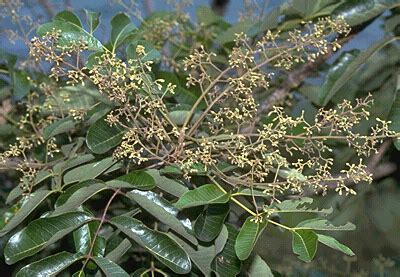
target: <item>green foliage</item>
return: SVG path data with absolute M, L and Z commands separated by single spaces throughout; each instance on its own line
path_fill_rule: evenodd
M 0 74 L 6 76 L 0 83 L 0 170 L 5 170 L 1 197 L 5 199 L 0 224 L 5 261 L 17 276 L 41 276 L 64 274 L 74 276 L 144 276 L 188 274 L 195 276 L 275 276 L 275 265 L 269 242 L 279 240 L 280 233 L 291 235 L 292 253 L 278 258 L 296 257 L 303 262 L 313 262 L 320 244 L 343 255 L 354 256 L 354 252 L 338 240 L 354 245 L 354 241 L 339 236 L 341 232 L 354 233 L 356 217 L 340 207 L 350 194 L 365 207 L 380 206 L 380 201 L 365 184 L 393 173 L 380 176 L 376 160 L 389 161 L 384 155 L 393 139 L 399 150 L 400 113 L 398 39 L 398 2 L 369 0 L 343 1 L 336 0 L 320 1 L 293 0 L 269 10 L 246 10 L 244 20 L 231 24 L 207 6 L 196 10 L 197 21 L 193 21 L 180 9 L 154 12 L 143 19 L 139 11 L 119 2 L 127 11 L 114 15 L 108 25 L 106 39 L 100 39 L 101 15 L 98 11 L 60 11 L 50 20 L 37 28 L 35 38 L 31 32 L 21 32 L 29 43 L 31 61 L 0 51 Z M 387 35 L 362 51 L 350 49 L 332 54 L 382 14 L 386 15 L 385 28 Z M 368 215 L 381 231 L 395 232 L 398 209 L 396 193 L 386 197 L 391 206 L 373 209 Z
M 59 253 L 49 256 L 41 260 L 32 263 L 24 267 L 20 270 L 16 276 L 23 277 L 34 276 L 51 275 L 55 275 L 67 268 L 74 263 L 84 258 L 83 254 L 77 253 L 73 254 L 65 251 Z
M 94 37 L 83 28 L 79 19 L 76 15 L 69 11 L 65 11 L 56 15 L 53 21 L 42 25 L 38 28 L 37 32 L 40 37 L 55 30 L 59 30 L 61 38 L 58 42 L 58 47 L 68 47 L 72 45 L 78 41 L 82 41 L 87 44 L 88 49 L 93 50 L 102 50 L 103 46 L 99 40 Z
M 179 208 L 186 208 L 205 205 L 208 204 L 226 203 L 229 199 L 229 195 L 219 187 L 213 184 L 202 185 L 201 187 L 187 192 L 179 198 L 178 202 L 174 205 Z
M 194 231 L 197 238 L 202 241 L 209 242 L 213 241 L 220 233 L 224 225 L 224 223 L 229 212 L 229 205 L 225 204 L 212 204 L 207 206 L 205 210 L 198 216 L 194 225 Z
M 254 218 L 248 217 L 242 226 L 240 231 L 236 239 L 235 246 L 235 251 L 237 255 L 240 260 L 245 260 L 249 257 L 261 234 L 267 226 L 267 222 L 263 221 L 264 222 L 257 222 Z
M 318 237 L 315 232 L 308 230 L 296 230 L 292 232 L 292 248 L 294 253 L 300 256 L 298 258 L 306 262 L 310 262 L 314 257 L 316 253 L 317 249 Z
M 88 131 L 86 141 L 87 139 L 87 144 L 93 153 L 98 154 L 102 154 L 106 152 L 114 147 L 120 143 L 125 132 L 126 131 L 117 125 L 110 127 L 104 120 L 104 118 L 100 118 L 90 127 Z
M 170 268 L 174 272 L 182 274 L 190 272 L 191 268 L 191 262 L 186 252 L 171 238 L 166 234 L 153 230 L 147 227 L 141 221 L 125 216 L 119 216 L 112 219 L 110 222 L 130 238 L 146 249 L 161 262 Z

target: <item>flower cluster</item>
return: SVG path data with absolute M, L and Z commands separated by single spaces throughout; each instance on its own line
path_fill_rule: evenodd
M 369 117 L 368 109 L 372 104 L 371 96 L 364 99 L 357 99 L 355 104 L 345 100 L 334 109 L 320 109 L 313 122 L 306 121 L 303 115 L 296 118 L 286 115 L 284 108 L 276 107 L 268 114 L 268 122 L 261 125 L 254 119 L 258 108 L 256 93 L 267 92 L 272 78 L 271 70 L 277 67 L 290 70 L 296 63 L 312 61 L 320 55 L 326 54 L 329 48 L 334 51 L 340 47 L 334 37 L 349 32 L 349 27 L 340 16 L 335 19 L 324 18 L 313 24 L 307 23 L 304 30 L 292 31 L 285 40 L 269 31 L 255 45 L 245 34 L 238 34 L 225 70 L 215 61 L 216 55 L 202 46 L 195 49 L 183 62 L 183 69 L 188 72 L 186 84 L 188 88 L 196 87 L 202 92 L 190 109 L 181 110 L 179 105 L 169 101 L 169 97 L 175 93 L 176 85 L 152 77 L 153 61 L 146 59 L 147 52 L 144 46 L 138 44 L 131 58 L 126 61 L 107 51 L 97 56 L 84 67 L 77 62 L 71 63 L 71 58 L 79 59 L 79 53 L 87 49 L 84 44 L 79 43 L 68 48 L 54 48 L 60 35 L 56 32 L 47 34 L 44 38 L 33 40 L 31 53 L 33 57 L 41 57 L 54 62 L 53 75 L 57 78 L 64 76 L 68 82 L 77 83 L 87 79 L 116 106 L 107 116 L 106 121 L 112 126 L 118 126 L 126 131 L 119 146 L 114 151 L 115 159 L 128 159 L 142 166 L 178 166 L 185 177 L 203 172 L 235 187 L 246 186 L 259 189 L 274 199 L 282 193 L 302 193 L 307 187 L 316 192 L 325 192 L 333 182 L 338 193 L 355 194 L 354 190 L 348 186 L 349 182 L 372 181 L 362 158 L 357 165 L 351 163 L 337 175 L 331 174 L 334 161 L 331 142 L 344 141 L 361 156 L 368 156 L 384 138 L 398 136 L 389 129 L 389 123 L 378 119 L 378 124 L 372 128 L 372 134 L 366 135 L 356 132 L 356 126 Z M 69 115 L 81 119 L 85 111 L 70 110 Z M 254 132 L 248 132 L 248 126 L 253 126 Z

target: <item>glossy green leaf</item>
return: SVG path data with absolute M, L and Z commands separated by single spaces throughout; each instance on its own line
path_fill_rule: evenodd
M 331 231 L 352 231 L 356 229 L 355 225 L 349 222 L 341 226 L 337 226 L 333 225 L 329 220 L 316 218 L 314 219 L 306 220 L 299 223 L 295 228 L 295 229 L 300 230 L 300 229 L 307 230 L 312 230 Z
M 254 220 L 254 217 L 248 217 L 242 226 L 236 239 L 235 246 L 235 250 L 237 257 L 241 260 L 245 260 L 249 257 L 261 234 L 267 225 L 267 221 L 263 219 L 263 222 L 256 223 Z
M 219 36 L 215 40 L 218 44 L 222 45 L 231 42 L 233 42 L 236 37 L 236 34 L 245 33 L 246 35 L 249 30 L 250 30 L 254 23 L 254 19 L 249 19 L 242 21 L 232 26 L 225 31 Z
M 59 273 L 67 268 L 74 263 L 84 258 L 83 254 L 77 253 L 72 254 L 68 252 L 63 251 L 63 252 L 48 256 L 45 258 L 27 265 L 20 269 L 16 275 L 18 277 L 47 276 L 55 276 Z
M 61 175 L 63 172 L 67 170 L 75 167 L 88 162 L 94 159 L 95 157 L 91 154 L 86 154 L 84 155 L 80 155 L 80 156 L 69 159 L 69 160 L 58 163 L 53 167 L 53 171 L 56 173 Z
M 304 0 L 294 0 L 289 3 L 285 3 L 281 8 L 281 12 L 287 15 L 291 16 L 296 15 L 301 17 L 302 18 L 311 18 L 317 15 L 321 15 L 320 11 L 325 9 L 324 8 L 331 5 L 336 2 L 333 0 L 316 0 L 312 1 Z
M 216 254 L 215 250 L 215 246 L 212 244 L 203 245 L 201 244 L 195 246 L 187 242 L 176 235 L 172 233 L 168 234 L 182 247 L 189 256 L 191 260 L 205 276 L 210 276 L 211 272 L 211 264 Z
M 127 195 L 146 211 L 156 218 L 161 222 L 165 224 L 188 240 L 193 244 L 197 244 L 197 241 L 193 235 L 193 230 L 191 221 L 183 215 L 179 214 L 179 209 L 172 205 L 169 201 L 155 193 L 151 191 L 131 190 L 133 191 L 128 192 Z
M 209 242 L 214 240 L 218 236 L 221 231 L 224 224 L 226 218 L 229 212 L 229 202 L 224 204 L 213 204 L 209 205 L 203 213 L 198 216 L 194 225 L 194 231 L 196 236 L 199 240 Z
M 113 217 L 110 222 L 120 230 L 143 247 L 153 255 L 161 262 L 167 266 L 176 273 L 181 274 L 189 273 L 191 269 L 191 263 L 187 254 L 174 240 L 164 233 L 157 231 L 155 231 L 145 226 L 141 221 L 125 216 Z
M 62 154 L 67 157 L 74 157 L 79 149 L 84 145 L 84 138 L 82 137 L 77 137 L 73 142 L 62 145 L 61 145 L 60 149 Z
M 127 14 L 123 13 L 120 13 L 116 15 L 111 19 L 111 35 L 112 51 L 115 52 L 115 49 L 124 42 L 124 40 L 128 38 L 133 32 L 136 28 Z
M 50 115 L 61 117 L 66 114 L 69 114 L 71 109 L 78 110 L 86 110 L 90 107 L 94 106 L 100 102 L 107 101 L 104 95 L 103 95 L 97 90 L 92 88 L 79 85 L 74 86 L 69 86 L 61 87 L 53 92 L 53 96 L 46 100 L 48 104 L 41 107 L 41 114 L 46 115 Z M 67 97 L 70 101 L 64 101 Z M 49 109 L 49 106 L 54 107 Z
M 338 16 L 342 16 L 347 23 L 352 26 L 358 25 L 365 22 L 370 20 L 387 10 L 400 5 L 400 3 L 396 1 L 388 0 L 349 0 L 351 1 L 346 1 L 335 10 L 334 15 Z
M 171 119 L 176 125 L 181 126 L 183 125 L 186 119 L 186 117 L 190 115 L 190 111 L 188 110 L 175 110 L 169 112 L 169 115 Z M 198 119 L 200 115 L 199 113 L 195 113 L 192 117 L 191 119 L 191 123 L 193 123 Z
M 16 70 L 12 72 L 13 87 L 14 93 L 14 99 L 18 101 L 25 97 L 29 92 L 31 87 L 31 83 L 29 75 L 24 71 Z
M 23 205 L 24 201 L 19 201 L 9 208 L 5 210 L 3 210 L 3 212 L 0 216 L 0 229 L 4 228 L 4 227 L 14 216 L 18 211 L 22 205 Z
M 299 259 L 306 262 L 310 262 L 314 257 L 317 249 L 318 239 L 316 233 L 310 230 L 295 230 L 297 231 L 292 231 L 292 248 L 294 253 L 297 254 Z
M 94 245 L 92 251 L 92 256 L 103 256 L 105 252 L 106 243 L 105 238 L 101 236 L 97 236 L 96 240 L 94 241 L 96 232 L 99 226 L 99 222 L 90 222 L 82 226 L 73 232 L 73 236 L 76 252 L 84 254 L 89 254 L 92 245 Z
M 189 191 L 182 195 L 179 199 L 175 204 L 175 206 L 181 209 L 209 204 L 225 203 L 229 201 L 230 195 L 221 190 L 219 187 L 213 184 L 208 184 Z
M 4 254 L 7 264 L 12 264 L 20 260 L 35 254 L 47 246 L 52 244 L 82 225 L 94 219 L 86 213 L 82 212 L 72 212 L 55 217 L 41 218 L 34 220 L 26 227 L 12 236 L 7 243 L 4 250 Z
M 116 179 L 118 181 L 123 181 L 128 183 L 132 185 L 133 188 L 136 188 L 142 190 L 148 190 L 152 189 L 156 186 L 154 178 L 149 174 L 145 171 L 141 170 L 135 170 L 125 175 L 121 176 Z
M 92 108 L 86 113 L 85 121 L 85 125 L 87 126 L 91 126 L 101 118 L 102 118 L 108 114 L 112 109 L 112 107 L 110 104 L 104 103 L 98 103 L 100 104 L 96 105 Z
M 132 244 L 128 239 L 124 239 L 120 244 L 111 251 L 105 256 L 108 260 L 115 262 L 118 262 L 132 246 Z
M 87 135 L 86 141 L 89 148 L 93 153 L 98 154 L 102 154 L 106 152 L 116 146 L 120 143 L 126 130 L 119 125 L 114 125 L 111 127 L 105 120 L 105 116 L 96 121 L 89 129 Z
M 50 177 L 53 176 L 52 172 L 48 170 L 41 170 L 39 171 L 38 171 L 33 182 L 33 187 L 34 187 Z M 8 204 L 12 202 L 23 194 L 23 190 L 19 187 L 21 186 L 16 186 L 8 195 L 5 203 Z
M 84 41 L 87 45 L 89 50 L 93 50 L 98 51 L 103 49 L 103 46 L 100 41 L 87 32 L 81 27 L 72 22 L 67 21 L 55 20 L 55 21 L 47 23 L 40 25 L 36 32 L 40 36 L 44 36 L 48 33 L 55 31 L 60 31 L 60 37 L 57 41 L 57 44 L 61 47 L 68 46 L 68 47 L 74 44 L 79 41 Z
M 21 200 L 23 204 L 15 214 L 6 224 L 0 231 L 0 237 L 4 236 L 6 234 L 11 231 L 16 227 L 30 214 L 51 194 L 54 192 L 52 191 L 45 190 L 41 190 L 33 193 L 27 196 L 26 196 Z
M 331 65 L 319 93 L 319 104 L 325 105 L 331 100 L 328 96 L 333 97 L 334 95 L 328 93 L 332 90 L 331 89 L 345 72 L 347 68 L 355 59 L 359 55 L 360 51 L 358 50 L 353 50 L 351 51 L 343 52 L 339 58 Z
M 83 203 L 87 201 L 95 195 L 107 190 L 111 190 L 111 186 L 101 181 L 95 180 L 81 183 L 76 185 L 77 186 L 72 187 L 65 192 L 62 199 L 57 201 L 59 205 L 58 204 L 56 208 L 51 215 L 54 216 L 78 209 Z M 123 181 L 112 187 L 118 188 L 131 188 L 131 186 Z
M 84 187 L 88 187 L 94 184 L 102 183 L 102 181 L 98 180 L 87 180 L 71 186 L 60 194 L 55 203 L 55 207 L 56 209 L 61 206 L 65 204 L 67 201 L 75 192 Z
M 392 122 L 389 126 L 390 130 L 397 131 L 395 132 L 400 132 L 400 75 L 397 76 L 396 93 L 396 98 L 393 104 L 389 114 L 388 119 Z M 398 138 L 394 140 L 394 144 L 396 148 L 400 151 L 400 139 Z
M 110 277 L 129 277 L 130 275 L 123 269 L 120 266 L 106 258 L 100 257 L 93 257 L 92 260 L 98 265 L 105 276 Z
M 387 37 L 373 44 L 367 49 L 360 54 L 355 58 L 352 61 L 346 68 L 346 69 L 339 77 L 326 95 L 325 99 L 330 99 L 352 78 L 365 63 L 370 57 L 383 48 L 387 45 L 399 39 L 400 37 Z M 324 105 L 327 103 L 321 103 Z
M 206 26 L 212 25 L 214 24 L 223 23 L 227 24 L 222 16 L 217 15 L 210 7 L 205 6 L 201 6 L 197 8 L 196 15 L 198 23 L 202 24 Z
M 318 241 L 327 246 L 334 249 L 342 252 L 347 255 L 352 256 L 354 256 L 355 255 L 353 251 L 348 247 L 347 246 L 342 244 L 332 237 L 320 234 L 317 234 L 318 238 Z
M 238 232 L 231 224 L 226 225 L 228 232 L 228 239 L 221 253 L 218 254 L 214 259 L 212 263 L 212 267 L 213 271 L 217 273 L 221 277 L 227 277 L 236 276 L 240 272 L 241 268 L 241 262 L 236 255 L 235 250 L 235 243 L 238 233 Z
M 146 62 L 150 61 L 157 62 L 161 59 L 161 53 L 156 49 L 154 47 L 150 42 L 143 40 L 138 40 L 129 44 L 126 49 L 127 57 L 129 59 L 137 60 L 140 58 L 141 63 L 142 62 Z M 138 57 L 136 50 L 139 45 L 144 47 L 144 50 L 146 54 L 143 56 Z
M 112 158 L 114 157 L 109 157 L 102 160 L 88 164 L 83 165 L 75 168 L 67 172 L 64 176 L 63 181 L 64 179 L 64 184 L 69 184 L 77 182 L 80 182 L 88 180 L 93 179 L 100 175 L 114 164 L 117 162 Z
M 13 54 L 12 54 L 8 52 L 3 49 L 0 49 L 0 60 L 3 64 L 3 61 L 10 70 L 14 68 L 17 61 L 17 55 Z
M 266 262 L 258 255 L 256 255 L 253 260 L 250 266 L 249 271 L 249 276 L 254 277 L 274 277 L 274 276 L 270 268 Z
M 64 10 L 55 15 L 54 20 L 59 21 L 63 21 L 71 23 L 81 28 L 82 28 L 82 24 L 78 16 L 73 13 L 73 12 L 66 10 Z
M 145 171 L 154 178 L 157 187 L 168 193 L 177 197 L 181 196 L 188 191 L 188 188 L 183 185 L 179 182 L 161 175 L 159 171 L 155 169 L 150 169 Z
M 214 242 L 216 254 L 217 254 L 221 253 L 225 246 L 227 242 L 229 234 L 228 230 L 225 224 L 224 224 L 221 231 L 218 236 L 215 240 Z
M 123 161 L 120 160 L 114 164 L 105 171 L 104 170 L 103 175 L 107 175 L 111 173 L 119 170 L 120 171 L 124 166 L 124 165 Z
M 45 128 L 43 132 L 43 138 L 46 140 L 59 134 L 68 132 L 75 128 L 75 121 L 71 118 L 67 117 L 62 119 L 61 119 L 54 122 Z
M 96 12 L 85 9 L 84 10 L 86 18 L 86 22 L 89 28 L 89 32 L 92 34 L 97 28 L 100 22 L 100 12 Z

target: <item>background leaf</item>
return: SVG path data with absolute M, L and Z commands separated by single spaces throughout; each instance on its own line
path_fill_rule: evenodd
M 319 96 L 319 102 L 321 105 L 325 105 L 329 102 L 331 98 L 328 98 L 335 96 L 331 93 L 329 93 L 331 89 L 340 78 L 346 71 L 347 68 L 358 55 L 361 52 L 358 50 L 353 50 L 351 51 L 343 52 L 337 60 L 330 67 L 326 75 L 325 80 L 320 89 Z
M 236 276 L 240 272 L 241 268 L 241 262 L 236 255 L 235 250 L 235 243 L 238 233 L 238 232 L 232 225 L 228 224 L 226 225 L 228 232 L 228 239 L 221 253 L 218 254 L 214 259 L 212 263 L 212 267 L 213 271 L 217 273 L 221 277 L 227 277 Z
M 73 232 L 73 236 L 76 252 L 85 254 L 89 254 L 91 246 L 94 243 L 94 246 L 91 254 L 94 256 L 103 256 L 105 252 L 106 243 L 105 238 L 101 236 L 97 236 L 95 241 L 94 241 L 96 232 L 100 223 L 95 221 L 96 222 L 90 222 L 80 227 Z
M 344 1 L 344 3 L 335 10 L 334 15 L 338 16 L 342 16 L 347 23 L 351 26 L 354 26 L 365 22 L 372 19 L 387 10 L 400 5 L 398 2 L 389 0 L 352 0 L 348 1 Z
M 194 231 L 197 238 L 203 241 L 209 242 L 214 240 L 218 236 L 221 231 L 224 224 L 226 218 L 229 212 L 229 202 L 224 204 L 212 204 L 207 207 L 205 211 L 198 216 L 194 225 Z
M 98 265 L 103 273 L 108 277 L 128 277 L 131 276 L 118 265 L 111 261 L 106 258 L 100 257 L 92 257 L 93 261 Z
M 86 143 L 91 151 L 96 154 L 102 154 L 106 152 L 116 146 L 120 143 L 125 132 L 125 129 L 118 125 L 115 125 L 111 127 L 109 125 L 105 120 L 104 116 L 98 120 L 89 128 L 86 139 Z
M 135 170 L 137 171 L 132 171 L 129 173 L 125 175 L 123 175 L 117 178 L 116 181 L 123 181 L 128 183 L 132 185 L 132 187 L 142 190 L 148 190 L 152 189 L 156 186 L 154 178 L 145 171 L 141 170 Z
M 29 92 L 31 87 L 31 83 L 30 78 L 27 72 L 18 70 L 16 70 L 12 72 L 12 76 L 14 93 L 14 99 L 18 101 L 24 98 Z
M 127 14 L 123 13 L 120 13 L 116 15 L 111 19 L 111 34 L 112 52 L 115 52 L 115 49 L 124 42 L 124 40 L 128 38 L 136 28 Z
M 191 262 L 186 252 L 171 238 L 167 235 L 158 231 L 151 230 L 140 221 L 126 216 L 120 216 L 112 218 L 111 223 L 125 234 L 147 250 L 161 262 L 167 266 L 176 273 L 181 274 L 189 273 L 191 269 Z
M 183 183 L 176 181 L 178 180 L 171 179 L 161 175 L 159 171 L 155 169 L 150 169 L 145 172 L 149 174 L 154 178 L 157 187 L 168 193 L 177 197 L 181 196 L 188 191 L 188 188 L 183 185 L 181 184 Z
M 12 230 L 16 227 L 30 214 L 51 194 L 53 193 L 53 191 L 43 190 L 41 190 L 24 197 L 21 201 L 22 201 L 22 205 L 12 218 L 8 221 L 4 227 L 0 231 L 0 237 L 3 236 Z
M 333 231 L 350 231 L 355 230 L 355 225 L 349 222 L 345 224 L 340 226 L 336 226 L 334 225 L 329 221 L 325 219 L 322 219 L 317 218 L 313 219 L 307 220 L 299 223 L 295 228 L 295 229 L 300 230 L 300 229 L 305 230 L 314 230 Z
M 204 205 L 208 204 L 225 203 L 229 201 L 230 195 L 224 192 L 214 184 L 207 184 L 195 189 L 189 191 L 182 195 L 179 199 L 175 204 L 175 206 L 181 209 L 186 208 Z
M 63 180 L 64 180 L 64 184 L 72 184 L 70 183 L 80 182 L 96 178 L 98 176 L 106 170 L 116 163 L 116 161 L 112 158 L 114 157 L 109 157 L 102 160 L 81 166 L 73 169 L 65 174 Z
M 389 114 L 388 119 L 393 123 L 389 125 L 390 129 L 397 132 L 400 132 L 400 75 L 397 76 L 396 93 L 396 97 Z M 394 144 L 399 152 L 400 150 L 400 139 L 398 138 L 394 140 Z
M 79 253 L 74 253 L 74 254 L 64 251 L 62 252 L 48 256 L 45 258 L 27 265 L 22 268 L 17 274 L 16 276 L 19 277 L 45 276 L 54 276 L 64 270 L 71 265 L 76 262 L 83 258 L 83 255 Z
M 267 225 L 266 219 L 261 222 L 257 223 L 254 221 L 254 217 L 248 217 L 242 226 L 236 239 L 235 244 L 235 250 L 237 257 L 241 260 L 246 260 L 250 255 L 259 237 Z
M 115 262 L 119 261 L 132 246 L 132 244 L 128 239 L 124 239 L 120 244 L 111 251 L 105 256 L 108 260 Z
M 168 201 L 162 197 L 152 191 L 148 191 L 133 190 L 127 193 L 127 195 L 146 211 L 156 218 L 161 222 L 165 224 L 192 243 L 197 245 L 197 241 L 193 235 L 193 231 L 191 222 L 188 218 L 183 215 L 178 216 L 179 210 Z
M 86 22 L 89 28 L 89 31 L 91 35 L 97 28 L 100 23 L 100 12 L 96 12 L 85 9 L 84 10 L 86 18 Z
M 60 239 L 80 226 L 94 219 L 87 214 L 82 212 L 74 212 L 54 217 L 44 218 L 40 218 L 33 221 L 26 227 L 12 236 L 7 243 L 4 250 L 4 254 L 7 264 L 12 264 L 20 260 L 30 256 L 38 252 L 44 248 Z
M 367 60 L 378 51 L 387 45 L 400 38 L 400 37 L 388 37 L 381 40 L 371 45 L 368 49 L 364 51 L 355 58 L 353 58 L 351 63 L 346 67 L 346 69 L 336 81 L 329 91 L 326 95 L 325 99 L 331 99 L 350 79 L 356 74 L 358 70 L 365 62 Z M 328 102 L 326 101 L 322 104 L 324 105 Z
M 64 10 L 55 15 L 54 20 L 57 21 L 62 21 L 71 23 L 81 28 L 82 28 L 82 24 L 78 16 L 76 16 L 73 12 L 66 10 Z
M 317 249 L 318 239 L 317 235 L 313 231 L 307 230 L 295 230 L 297 231 L 292 231 L 292 246 L 293 252 L 299 256 L 298 258 L 303 261 L 308 262 L 310 262 L 314 257 Z
M 317 234 L 318 238 L 318 241 L 327 246 L 334 249 L 342 252 L 350 256 L 354 256 L 355 255 L 353 251 L 348 247 L 347 246 L 342 244 L 332 237 L 320 234 Z
M 144 47 L 145 55 L 140 57 L 141 62 L 146 62 L 150 61 L 157 62 L 161 59 L 161 53 L 156 49 L 154 47 L 150 42 L 143 40 L 138 40 L 129 44 L 126 49 L 127 57 L 129 59 L 140 59 L 137 55 L 136 50 L 137 46 L 140 45 Z
M 71 130 L 75 127 L 75 123 L 73 119 L 68 117 L 61 119 L 54 122 L 45 128 L 43 132 L 43 138 L 46 140 L 59 134 L 64 133 L 65 133 Z
M 274 276 L 270 268 L 266 262 L 258 255 L 256 255 L 253 260 L 250 266 L 249 271 L 249 276 L 254 277 L 274 277 Z
M 79 26 L 71 22 L 57 20 L 41 25 L 38 27 L 37 32 L 38 36 L 43 36 L 47 33 L 53 32 L 53 30 L 60 31 L 60 37 L 57 42 L 60 47 L 65 46 L 70 46 L 79 41 L 83 41 L 88 45 L 88 49 L 98 51 L 103 49 L 103 46 L 100 41 L 87 32 Z

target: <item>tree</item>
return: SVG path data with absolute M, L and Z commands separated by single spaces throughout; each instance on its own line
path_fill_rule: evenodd
M 265 276 L 273 274 L 266 261 L 254 250 L 263 234 L 280 230 L 289 234 L 293 252 L 303 263 L 312 261 L 320 244 L 353 257 L 354 252 L 333 236 L 331 232 L 354 231 L 355 224 L 335 218 L 335 209 L 322 204 L 331 195 L 340 196 L 341 201 L 364 194 L 366 185 L 393 173 L 391 164 L 379 168 L 381 159 L 393 144 L 397 147 L 400 128 L 397 38 L 397 1 L 308 1 L 294 0 L 266 12 L 243 14 L 242 20 L 232 25 L 205 5 L 197 8 L 197 19 L 190 19 L 181 9 L 154 12 L 143 18 L 138 6 L 118 1 L 126 11 L 114 15 L 110 22 L 102 22 L 111 29 L 106 40 L 99 38 L 100 13 L 86 10 L 81 14 L 67 10 L 58 12 L 51 20 L 27 31 L 17 12 L 20 5 L 5 0 L 3 4 L 20 30 L 18 34 L 29 46 L 29 56 L 22 60 L 11 53 L 2 52 L 2 72 L 6 77 L 3 82 L 1 139 L 3 151 L 0 160 L 8 180 L 18 184 L 6 196 L 7 207 L 2 217 L 0 235 L 4 240 L 4 258 L 8 265 L 17 265 L 16 276 L 47 276 L 65 272 L 79 276 L 102 274 L 110 276 L 186 274 L 230 276 L 245 274 Z M 387 35 L 364 51 L 339 49 L 384 13 Z M 315 86 L 308 77 L 321 76 L 322 83 Z

